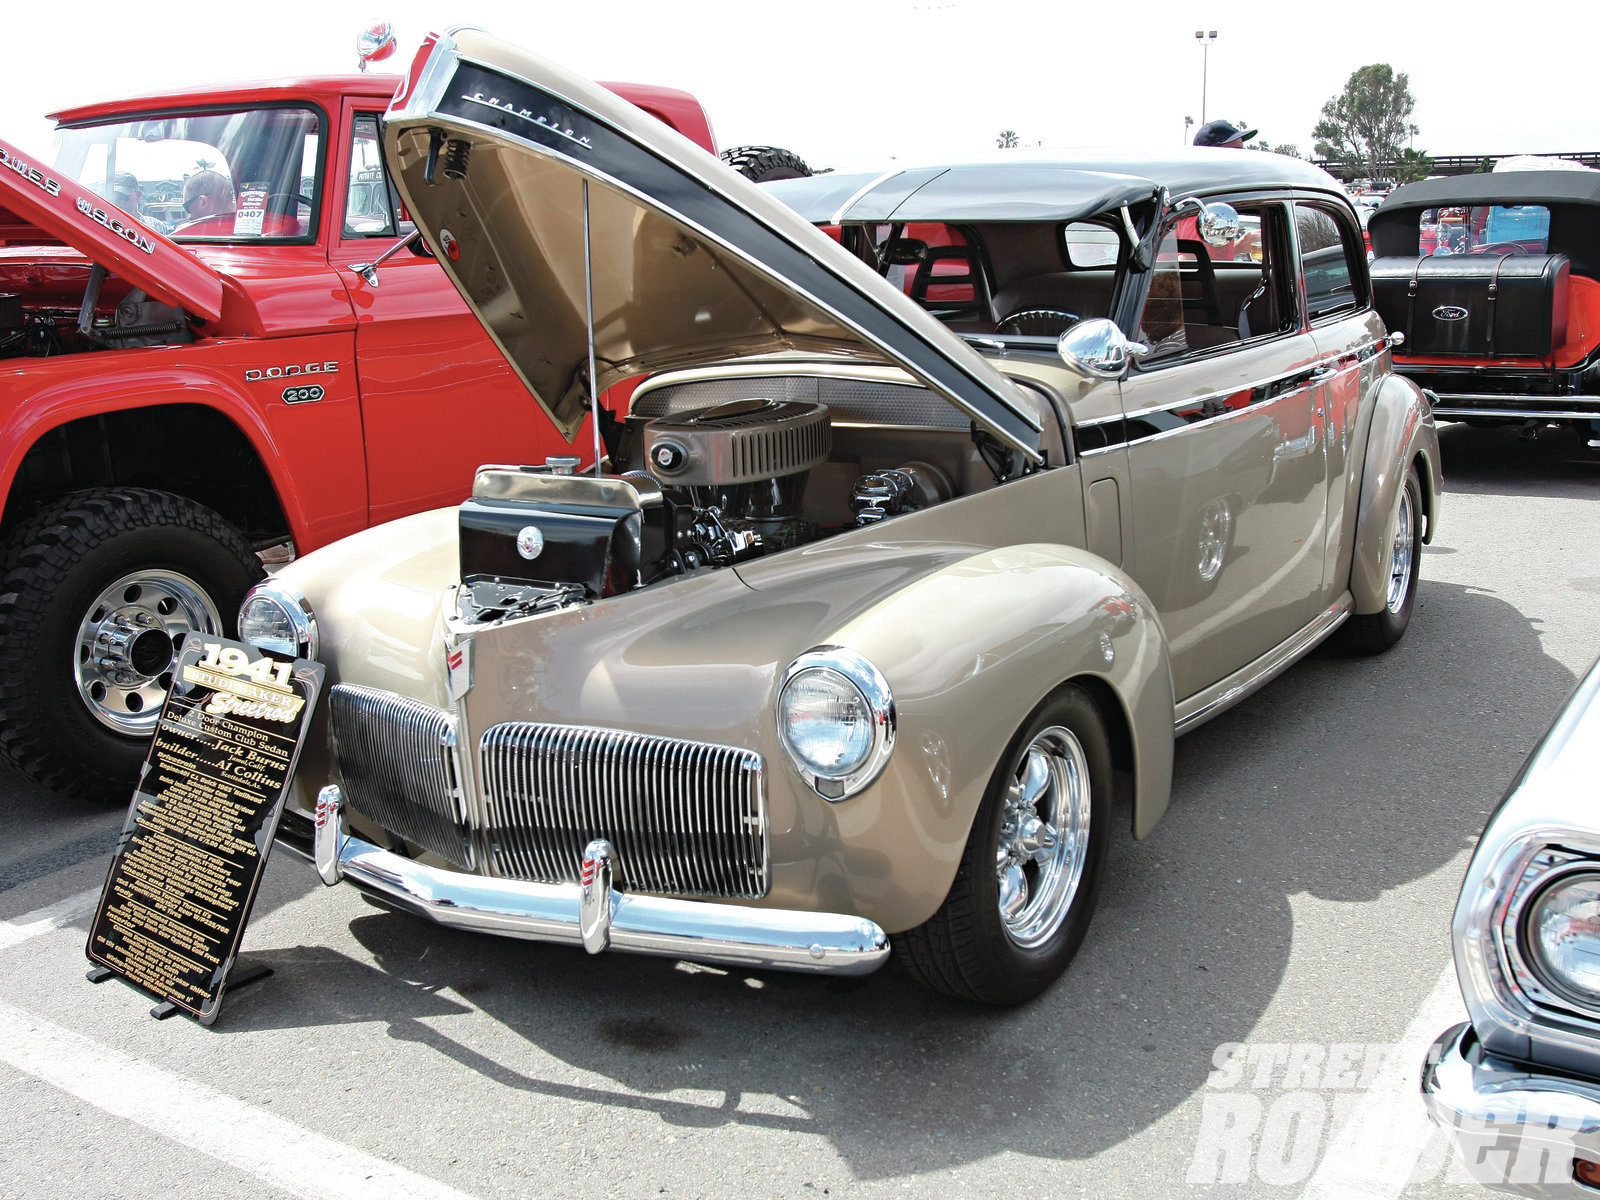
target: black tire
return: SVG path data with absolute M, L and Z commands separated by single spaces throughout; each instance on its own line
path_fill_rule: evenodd
M 958 998 L 998 1007 L 1022 1003 L 1046 989 L 1065 969 L 1083 942 L 1100 889 L 1108 843 L 1112 766 L 1104 719 L 1094 700 L 1083 688 L 1068 684 L 1053 693 L 1022 726 L 1005 750 L 976 816 L 953 884 L 941 908 L 925 924 L 897 936 L 896 947 L 909 971 L 930 988 Z M 1087 818 L 1087 836 L 1077 839 L 1078 874 L 1068 893 L 1044 883 L 1046 866 L 1034 861 L 1019 869 L 1033 869 L 1027 903 L 1010 919 L 1002 915 L 1000 849 L 1003 832 L 1016 849 L 1020 844 L 1010 809 L 1027 794 L 1021 776 L 1034 748 L 1044 749 L 1046 760 L 1063 750 L 1088 790 L 1080 805 Z M 1036 929 L 1022 930 L 1033 904 L 1041 905 Z M 1062 799 L 1061 776 L 1053 776 L 1052 790 L 1037 795 Z M 1082 756 L 1073 757 L 1060 732 L 1068 733 Z
M 1346 647 L 1359 654 L 1380 654 L 1397 643 L 1406 631 L 1414 608 L 1421 558 L 1423 515 L 1419 477 L 1414 465 L 1407 468 L 1403 486 L 1397 497 L 1394 519 L 1398 527 L 1389 551 L 1390 590 L 1385 608 L 1373 614 L 1351 616 L 1340 632 Z
M 174 646 L 187 628 L 233 635 L 239 601 L 264 571 L 242 535 L 215 511 L 178 496 L 140 488 L 114 488 L 71 494 L 36 513 L 10 533 L 0 558 L 0 653 L 11 666 L 0 678 L 0 753 L 41 785 L 69 798 L 126 804 L 130 798 L 171 673 L 162 664 L 163 640 Z M 95 633 L 117 633 L 119 619 L 127 625 L 121 649 L 86 650 Z
M 792 151 L 772 146 L 740 146 L 723 150 L 720 156 L 724 162 L 754 182 L 810 177 L 813 173 L 803 159 Z

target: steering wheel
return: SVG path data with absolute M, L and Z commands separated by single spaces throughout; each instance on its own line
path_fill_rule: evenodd
M 1519 243 L 1511 242 L 1501 242 L 1475 248 L 1474 253 L 1520 255 L 1524 255 L 1528 253 L 1527 249 Z
M 999 334 L 1052 337 L 1058 336 L 1082 318 L 1077 314 L 1064 310 L 1048 308 L 1023 309 L 1007 316 L 997 323 L 995 332 Z
M 287 215 L 294 211 L 297 205 L 304 205 L 308 208 L 313 207 L 313 201 L 307 196 L 296 193 L 275 193 L 267 197 L 265 208 L 267 212 Z

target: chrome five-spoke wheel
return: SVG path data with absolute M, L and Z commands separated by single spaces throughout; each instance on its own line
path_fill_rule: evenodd
M 1091 818 L 1089 769 L 1082 745 L 1070 729 L 1057 725 L 1041 730 L 1030 742 L 1006 793 L 996 852 L 999 914 L 1006 935 L 1019 946 L 1032 949 L 1056 934 L 1071 907 L 1081 881 L 1088 848 Z
M 1386 597 L 1386 608 L 1391 615 L 1398 613 L 1409 597 L 1415 550 L 1414 515 L 1411 488 L 1401 487 L 1397 508 L 1394 535 L 1390 553 L 1389 576 Z
M 959 869 L 941 907 L 924 923 L 900 934 L 896 947 L 908 969 L 931 987 L 954 996 L 991 1005 L 1013 1005 L 1039 994 L 1067 967 L 1085 937 L 1097 898 L 1108 843 L 1112 764 L 1111 745 L 1100 703 L 1084 685 L 1068 681 L 1044 699 L 1015 732 L 999 759 L 973 823 Z

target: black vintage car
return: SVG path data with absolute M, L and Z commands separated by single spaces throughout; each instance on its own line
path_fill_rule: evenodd
M 1543 170 L 1484 174 L 1428 180 L 1394 190 L 1369 221 L 1375 302 L 1387 326 L 1407 339 L 1394 358 L 1396 369 L 1436 394 L 1435 415 L 1478 423 L 1525 423 L 1530 428 L 1553 422 L 1571 425 L 1592 446 L 1600 449 L 1600 171 Z

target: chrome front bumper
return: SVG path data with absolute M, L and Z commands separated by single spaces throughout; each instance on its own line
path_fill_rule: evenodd
M 740 966 L 851 975 L 868 974 L 881 966 L 889 954 L 888 936 L 873 922 L 849 915 L 773 909 L 626 894 L 611 886 L 611 848 L 601 840 L 591 844 L 582 864 L 582 884 L 545 884 L 486 877 L 427 866 L 374 845 L 341 829 L 342 792 L 332 785 L 318 794 L 312 858 L 324 883 L 348 882 L 387 904 L 447 926 L 526 939 L 584 946 L 592 953 L 609 949 Z
M 1421 1088 L 1431 1118 L 1455 1137 L 1465 1171 L 1477 1182 L 1491 1188 L 1531 1197 L 1581 1197 L 1594 1200 L 1596 1191 L 1573 1178 L 1573 1158 L 1600 1163 L 1600 1086 L 1573 1078 L 1543 1072 L 1485 1053 L 1467 1023 L 1449 1029 L 1434 1042 L 1423 1070 Z

